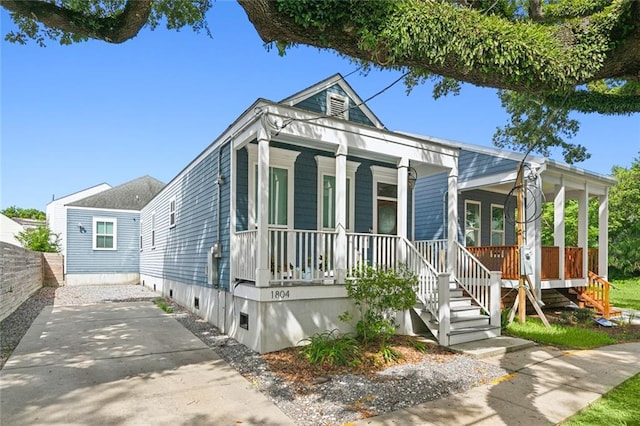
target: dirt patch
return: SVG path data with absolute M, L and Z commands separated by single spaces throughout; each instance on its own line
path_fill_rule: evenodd
M 422 342 L 416 344 L 416 338 L 409 336 L 393 336 L 390 341 L 390 347 L 401 355 L 396 361 L 388 362 L 379 354 L 380 346 L 373 344 L 362 351 L 358 364 L 353 366 L 345 366 L 317 365 L 312 364 L 301 355 L 299 346 L 261 355 L 274 373 L 288 382 L 295 384 L 296 392 L 303 393 L 309 391 L 316 385 L 332 376 L 344 374 L 354 374 L 373 378 L 379 372 L 391 366 L 409 364 L 418 364 L 428 359 L 433 361 L 444 362 L 454 354 L 435 344 Z

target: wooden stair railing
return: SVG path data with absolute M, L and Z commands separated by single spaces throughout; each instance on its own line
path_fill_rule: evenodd
M 621 311 L 612 309 L 610 302 L 610 290 L 612 286 L 609 282 L 591 271 L 589 271 L 588 274 L 587 286 L 575 288 L 578 290 L 578 298 L 585 303 L 598 311 L 600 315 L 606 319 L 610 319 L 611 317 L 620 315 Z

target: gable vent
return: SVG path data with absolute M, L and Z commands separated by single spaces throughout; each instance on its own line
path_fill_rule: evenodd
M 335 94 L 329 93 L 327 101 L 327 115 L 341 118 L 348 119 L 348 98 Z

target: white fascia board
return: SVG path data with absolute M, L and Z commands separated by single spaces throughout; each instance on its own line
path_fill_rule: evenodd
M 423 140 L 450 146 L 458 149 L 462 149 L 492 156 L 518 161 L 522 161 L 524 157 L 524 154 L 506 150 L 460 142 L 432 136 L 400 131 L 395 131 L 397 133 Z M 545 159 L 529 155 L 528 157 L 527 163 L 541 163 L 545 161 Z
M 515 182 L 518 172 L 515 170 L 510 172 L 506 172 L 485 176 L 479 178 L 462 181 L 463 180 L 458 180 L 458 190 L 468 190 L 481 188 L 498 184 Z
M 105 208 L 90 207 L 76 206 L 66 206 L 67 210 L 67 211 L 73 209 L 91 211 L 97 212 L 101 211 L 106 212 L 111 212 L 132 213 L 140 213 L 140 210 L 115 209 Z
M 64 204 L 76 201 L 112 188 L 112 186 L 106 183 L 102 183 L 97 185 L 81 190 L 53 200 L 47 204 L 47 207 L 51 205 L 59 204 L 64 205 Z
M 299 110 L 280 105 L 270 105 L 267 112 L 273 121 L 280 123 L 288 122 L 287 126 L 279 130 L 278 136 L 292 138 L 289 140 L 302 139 L 322 143 L 337 149 L 341 145 L 345 145 L 349 148 L 356 148 L 363 151 L 373 152 L 385 155 L 396 161 L 401 158 L 406 158 L 431 164 L 439 165 L 446 169 L 456 167 L 459 150 L 435 144 L 425 144 L 424 140 L 420 140 L 384 130 L 359 125 L 339 119 L 309 114 Z
M 542 173 L 542 179 L 543 183 L 559 185 L 563 184 L 568 190 L 584 191 L 585 184 L 588 184 L 590 194 L 595 195 L 604 195 L 606 191 L 616 180 L 614 179 L 604 179 L 601 177 L 596 177 L 589 175 L 583 175 L 572 173 L 572 171 L 563 172 L 551 169 L 547 169 L 546 173 Z
M 563 175 L 580 181 L 607 187 L 611 186 L 617 183 L 617 179 L 611 176 L 607 176 L 588 171 L 584 169 L 558 162 L 554 160 L 547 159 L 546 162 L 548 166 L 547 169 L 548 173 L 556 175 Z

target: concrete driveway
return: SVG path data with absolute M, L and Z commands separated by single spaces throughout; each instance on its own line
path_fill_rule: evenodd
M 171 317 L 148 301 L 123 303 L 46 307 L 34 322 L 0 373 L 0 424 L 5 425 L 225 425 L 281 425 L 294 424 L 279 409 L 208 347 Z

